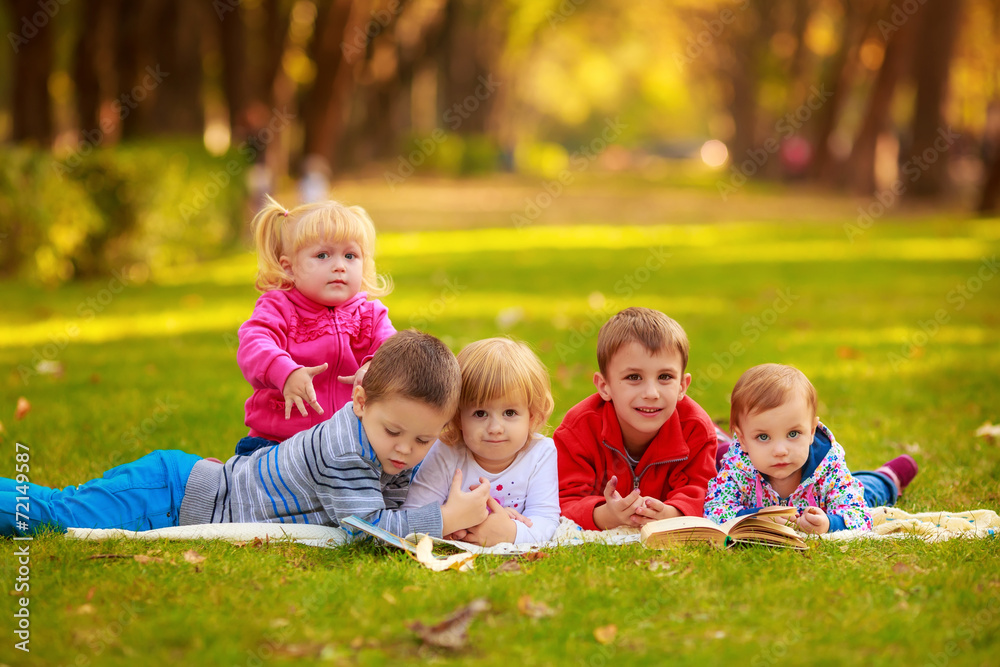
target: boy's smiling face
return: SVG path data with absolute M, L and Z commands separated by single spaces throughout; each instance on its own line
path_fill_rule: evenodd
M 801 470 L 808 458 L 818 421 L 802 392 L 794 392 L 780 405 L 772 409 L 745 415 L 734 429 L 742 448 L 747 452 L 754 467 L 762 473 L 780 497 L 788 497 L 801 482 Z
M 594 382 L 602 399 L 613 403 L 622 433 L 625 447 L 633 456 L 640 455 L 675 411 L 677 403 L 683 398 L 691 381 L 691 375 L 684 373 L 681 352 L 672 346 L 654 353 L 649 352 L 642 344 L 632 341 L 622 346 L 609 361 L 606 374 L 595 373 Z

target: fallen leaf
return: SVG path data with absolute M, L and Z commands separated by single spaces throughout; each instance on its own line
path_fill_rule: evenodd
M 299 644 L 280 644 L 273 646 L 273 651 L 276 656 L 296 658 L 318 658 L 327 646 L 326 644 L 314 643 L 303 643 Z
M 288 626 L 291 622 L 287 619 L 283 618 L 276 618 L 271 620 L 269 624 L 271 628 L 279 628 Z
M 85 603 L 76 609 L 76 614 L 87 614 L 85 615 L 94 614 L 95 610 L 94 606 L 88 603 Z
M 837 356 L 842 359 L 855 359 L 860 357 L 861 353 L 857 349 L 846 346 L 839 346 L 836 351 Z
M 101 381 L 101 376 L 97 373 L 92 373 L 89 378 L 89 382 L 92 384 L 99 384 Z
M 164 562 L 163 558 L 138 554 L 133 556 L 134 560 L 139 563 L 143 564 L 147 564 L 153 562 Z
M 553 616 L 557 612 L 543 602 L 539 602 L 533 601 L 529 595 L 523 595 L 518 600 L 518 609 L 520 613 L 531 618 L 539 618 Z
M 186 562 L 193 564 L 198 564 L 203 562 L 207 559 L 196 551 L 192 549 L 187 551 L 183 553 L 183 557 Z
M 64 367 L 61 362 L 54 360 L 41 360 L 36 365 L 36 371 L 42 375 L 53 375 L 58 379 L 63 377 L 64 373 Z
M 96 590 L 96 586 L 92 586 L 88 591 L 87 596 L 86 594 L 85 600 L 88 602 L 92 599 L 94 595 Z
M 357 650 L 361 649 L 364 645 L 364 639 L 360 636 L 356 636 L 349 644 L 352 649 Z
M 17 398 L 17 402 L 14 415 L 15 420 L 21 421 L 31 410 L 31 404 L 24 396 Z
M 547 558 L 551 555 L 547 552 L 541 551 L 536 551 L 532 552 L 528 552 L 521 557 L 526 561 L 531 562 Z
M 614 641 L 617 634 L 617 626 L 613 624 L 602 626 L 594 629 L 593 633 L 595 638 L 600 644 L 605 645 L 612 643 Z
M 419 621 L 413 621 L 407 625 L 414 632 L 427 644 L 453 650 L 463 648 L 468 642 L 467 629 L 474 617 L 478 614 L 489 609 L 491 604 L 484 598 L 478 598 L 459 608 L 443 621 L 432 626 L 427 626 Z
M 386 591 L 382 595 L 383 598 L 388 604 L 393 605 L 398 604 L 396 599 L 390 592 Z
M 499 566 L 490 572 L 490 575 L 506 573 L 520 573 L 522 570 L 520 563 L 515 559 L 510 559 L 505 561 Z
M 1000 438 L 1000 425 L 995 425 L 987 421 L 975 431 L 975 436 L 986 437 L 991 439 Z
M 667 562 L 655 560 L 650 560 L 648 563 L 648 571 L 654 572 L 660 570 L 671 570 L 671 565 Z

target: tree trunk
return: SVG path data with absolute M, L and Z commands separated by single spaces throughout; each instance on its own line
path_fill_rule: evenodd
M 361 24 L 364 17 L 359 10 L 352 13 L 352 2 L 348 0 L 334 0 L 330 4 L 321 6 L 317 15 L 313 39 L 310 45 L 310 54 L 316 66 L 316 74 L 309 91 L 305 94 L 302 104 L 304 137 L 303 150 L 305 156 L 321 156 L 332 168 L 339 138 L 344 124 L 349 94 L 353 84 L 352 64 L 348 63 L 341 47 L 347 35 L 354 34 L 353 27 L 362 28 Z
M 205 20 L 217 18 L 207 16 L 200 0 L 169 0 L 161 8 L 152 30 L 155 40 L 155 61 L 151 67 L 166 73 L 162 83 L 149 75 L 148 69 L 140 73 L 140 81 L 137 86 L 148 92 L 151 102 L 151 124 L 148 133 L 159 135 L 184 135 L 201 137 L 204 130 L 204 115 L 201 91 L 202 83 L 201 27 Z
M 817 179 L 833 183 L 839 179 L 839 168 L 838 159 L 831 150 L 831 139 L 840 119 L 840 113 L 849 95 L 857 67 L 858 52 L 876 16 L 877 3 L 868 3 L 861 0 L 847 0 L 844 4 L 845 10 L 839 48 L 832 61 L 827 79 L 829 96 L 818 111 L 817 129 L 814 140 L 814 158 L 811 172 Z
M 144 104 L 136 102 L 132 97 L 131 92 L 139 81 L 142 68 L 152 62 L 151 55 L 152 36 L 150 27 L 152 23 L 151 12 L 156 11 L 161 0 L 150 0 L 142 3 L 125 0 L 118 7 L 115 53 L 115 71 L 118 77 L 114 84 L 115 96 L 112 108 L 117 112 L 121 127 L 121 139 L 126 140 L 141 136 L 146 132 L 149 103 Z
M 995 215 L 1000 205 L 1000 124 L 997 119 L 1000 115 L 1000 100 L 995 100 L 988 105 L 987 114 L 986 131 L 983 140 L 983 165 L 985 173 L 977 207 L 977 211 L 983 215 Z
M 882 63 L 869 95 L 868 103 L 862 124 L 852 148 L 847 171 L 850 189 L 860 195 L 872 195 L 877 187 L 875 169 L 876 148 L 878 139 L 888 129 L 891 106 L 897 83 L 907 75 L 915 44 L 915 40 L 922 17 L 914 16 L 888 36 Z M 893 24 L 887 22 L 889 18 L 888 13 L 883 19 L 886 26 Z
M 76 43 L 73 67 L 73 75 L 78 125 L 80 131 L 89 131 L 100 128 L 100 104 L 101 100 L 100 81 L 98 73 L 97 55 L 101 37 L 102 7 L 107 4 L 99 0 L 85 0 L 80 23 L 80 32 Z
M 921 175 L 909 187 L 907 195 L 922 197 L 936 197 L 944 191 L 948 183 L 947 167 L 950 144 L 941 151 L 941 141 L 936 148 L 935 143 L 944 131 L 946 137 L 948 128 L 945 124 L 944 107 L 947 100 L 949 72 L 955 45 L 962 7 L 961 0 L 928 0 L 923 10 L 924 16 L 919 29 L 920 33 L 914 66 L 916 97 L 912 129 L 912 155 L 920 160 Z
M 237 144 L 245 138 L 248 131 L 246 114 L 247 96 L 246 76 L 248 65 L 246 55 L 246 33 L 242 3 L 230 9 L 228 5 L 222 5 L 226 12 L 218 16 L 219 44 L 222 61 L 222 90 L 227 103 L 230 129 L 231 144 Z
M 52 70 L 54 57 L 54 36 L 53 19 L 40 9 L 37 0 L 7 0 L 11 19 L 8 40 L 14 50 L 12 97 L 12 138 L 14 142 L 28 143 L 47 149 L 51 145 L 53 131 L 51 102 L 48 90 L 48 81 Z
M 719 47 L 719 63 L 723 75 L 729 82 L 732 94 L 727 101 L 727 107 L 734 124 L 734 134 L 730 144 L 732 164 L 739 164 L 756 149 L 758 113 L 758 94 L 760 54 L 770 40 L 773 30 L 773 22 L 770 18 L 771 6 L 763 0 L 750 0 L 750 4 L 740 13 L 740 17 L 733 26 L 733 37 Z

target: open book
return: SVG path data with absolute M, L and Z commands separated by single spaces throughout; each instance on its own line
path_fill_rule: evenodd
M 439 571 L 446 569 L 471 569 L 475 553 L 476 546 L 433 537 L 423 534 L 412 534 L 405 537 L 401 537 L 354 516 L 347 516 L 341 522 L 341 527 L 353 534 L 362 531 L 380 540 L 384 543 L 409 552 L 419 562 L 431 569 Z M 435 553 L 435 549 L 442 546 L 450 553 L 446 555 Z
M 798 511 L 792 507 L 774 506 L 763 508 L 754 514 L 736 518 L 720 525 L 707 518 L 685 516 L 649 522 L 641 530 L 641 543 L 648 548 L 663 548 L 670 545 L 694 542 L 710 542 L 721 548 L 740 543 L 760 544 L 804 550 L 807 545 L 793 528 L 784 524 L 785 519 L 794 521 Z

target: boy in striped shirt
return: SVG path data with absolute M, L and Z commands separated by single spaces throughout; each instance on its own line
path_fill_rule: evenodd
M 268 522 L 316 524 L 338 527 L 344 517 L 354 515 L 401 536 L 414 531 L 439 536 L 481 523 L 487 516 L 488 483 L 464 493 L 459 472 L 447 502 L 402 511 L 413 467 L 419 464 L 457 408 L 461 374 L 454 356 L 443 343 L 431 335 L 406 330 L 389 338 L 376 353 L 361 386 L 354 388 L 353 400 L 327 420 L 278 444 L 221 463 L 176 450 L 160 450 L 106 472 L 102 478 L 60 490 L 33 484 L 19 485 L 15 480 L 0 478 L 0 535 L 28 534 L 44 526 L 143 530 L 200 523 Z M 14 496 L 29 496 L 28 524 L 15 522 Z

